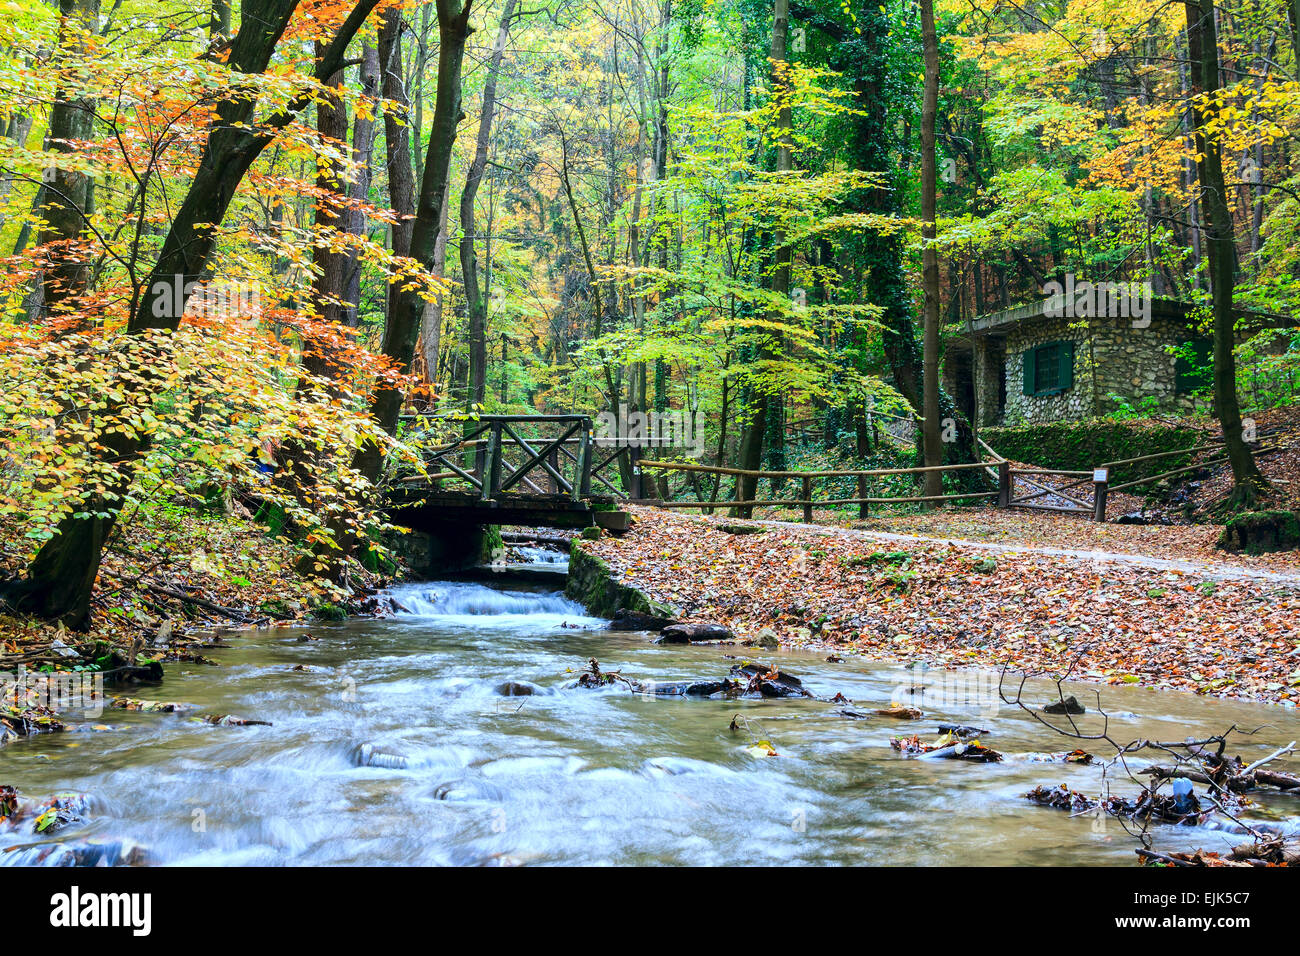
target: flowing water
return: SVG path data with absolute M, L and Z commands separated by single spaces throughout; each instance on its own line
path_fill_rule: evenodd
M 132 696 L 188 702 L 204 712 L 271 721 L 272 726 L 213 726 L 184 715 L 111 711 L 80 724 L 108 729 L 25 738 L 0 749 L 0 781 L 32 799 L 72 790 L 93 798 L 86 822 L 48 838 L 32 835 L 30 824 L 0 834 L 3 863 L 55 862 L 92 843 L 111 861 L 122 845 L 142 846 L 154 862 L 180 864 L 963 864 L 1133 864 L 1133 841 L 1117 822 L 1028 805 L 1020 796 L 1035 785 L 1062 783 L 1095 795 L 1106 785 L 1100 767 L 1034 762 L 1028 752 L 1073 749 L 1018 708 L 996 703 L 996 682 L 971 672 L 924 673 L 848 658 L 837 664 L 812 653 L 762 653 L 822 697 L 844 694 L 858 711 L 912 701 L 927 710 L 923 721 L 842 717 L 842 705 L 807 699 L 718 700 L 660 696 L 621 689 L 564 689 L 593 656 L 603 669 L 658 682 L 722 678 L 745 647 L 655 645 L 650 634 L 616 633 L 547 586 L 432 582 L 394 589 L 404 611 L 391 618 L 250 632 L 228 638 L 231 649 L 206 651 L 223 666 L 170 665 L 163 686 L 132 690 Z M 1300 736 L 1295 711 L 1126 687 L 1102 691 L 1114 736 L 1177 739 L 1238 726 L 1265 728 L 1240 753 L 1251 761 Z M 1009 755 L 1000 765 L 900 757 L 888 745 L 893 734 L 933 736 L 941 719 L 989 729 L 983 742 Z M 1244 838 L 1207 828 L 1161 827 L 1156 848 L 1228 848 Z M 1261 797 L 1251 817 L 1290 826 L 1300 806 L 1295 797 Z M 1027 697 L 1038 704 L 1051 698 L 1052 685 L 1030 684 Z M 779 754 L 757 757 L 748 748 L 762 738 Z M 1092 687 L 1071 688 L 1089 706 Z

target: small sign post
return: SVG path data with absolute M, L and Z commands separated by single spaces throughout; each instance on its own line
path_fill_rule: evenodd
M 1106 512 L 1108 488 L 1108 468 L 1096 468 L 1093 473 L 1094 487 L 1094 521 L 1105 523 L 1106 519 Z

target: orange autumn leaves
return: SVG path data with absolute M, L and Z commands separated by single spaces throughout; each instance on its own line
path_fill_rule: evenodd
M 625 537 L 584 544 L 608 561 L 629 583 L 693 616 L 724 622 L 746 638 L 771 628 L 785 644 L 845 647 L 871 657 L 961 667 L 1002 667 L 1033 673 L 1062 673 L 1075 663 L 1075 678 L 1112 683 L 1134 683 L 1295 705 L 1300 696 L 1300 575 L 1274 580 L 1248 580 L 1030 551 L 996 553 L 970 546 L 919 541 L 886 542 L 844 529 L 774 527 L 762 534 L 728 535 L 703 519 L 638 508 L 639 524 Z

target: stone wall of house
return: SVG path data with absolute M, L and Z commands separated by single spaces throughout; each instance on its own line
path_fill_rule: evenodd
M 1005 339 L 1005 353 L 1007 392 L 1004 421 L 1007 425 L 1026 424 L 1087 417 L 1093 413 L 1093 390 L 1086 331 L 1081 328 L 1070 328 L 1073 320 L 1062 318 L 1034 321 L 1011 329 Z M 1059 395 L 1030 396 L 1023 393 L 1023 369 L 1025 352 L 1034 347 L 1055 341 L 1074 341 L 1074 373 L 1072 386 Z
M 1005 359 L 999 343 L 985 335 L 974 338 L 973 345 L 972 369 L 978 427 L 1000 425 L 1001 414 L 999 390 L 1000 365 Z
M 1010 425 L 1074 419 L 1106 414 L 1120 408 L 1122 402 L 1142 411 L 1144 400 L 1155 399 L 1153 410 L 1164 412 L 1184 411 L 1188 400 L 1176 394 L 1176 358 L 1165 349 L 1187 339 L 1186 326 L 1168 318 L 1154 317 L 1146 328 L 1135 328 L 1129 318 L 1093 318 L 1088 329 L 1070 327 L 1076 321 L 1064 318 L 1040 320 L 1011 330 L 1006 337 L 1007 400 L 1003 422 Z M 1036 346 L 1065 339 L 1075 343 L 1073 387 L 1058 395 L 1031 396 L 1023 395 L 1023 362 L 1026 351 Z
M 1140 411 L 1144 409 L 1144 402 L 1154 398 L 1153 411 L 1174 412 L 1183 410 L 1184 400 L 1176 394 L 1176 357 L 1167 351 L 1168 347 L 1187 340 L 1187 326 L 1166 318 L 1154 317 L 1147 328 L 1134 328 L 1129 320 L 1115 319 L 1103 320 L 1093 331 L 1093 350 L 1096 356 L 1096 383 L 1098 414 L 1105 414 L 1121 408 L 1121 401 Z

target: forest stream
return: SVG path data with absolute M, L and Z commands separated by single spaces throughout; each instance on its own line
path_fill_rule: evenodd
M 1040 762 L 1028 754 L 1085 747 L 1105 756 L 1105 744 L 1059 738 L 1014 705 L 982 703 L 936 711 L 921 691 L 922 720 L 850 719 L 825 699 L 693 699 L 631 692 L 623 686 L 566 689 L 591 660 L 641 681 L 717 680 L 744 655 L 778 663 L 820 698 L 843 694 L 856 712 L 886 707 L 920 687 L 944 686 L 948 675 L 846 658 L 718 645 L 656 645 L 650 634 L 612 632 L 562 595 L 556 585 L 437 581 L 399 586 L 389 593 L 405 610 L 386 618 L 228 635 L 220 666 L 171 665 L 164 685 L 132 689 L 132 695 L 190 703 L 201 713 L 239 715 L 271 726 L 211 726 L 186 715 L 108 711 L 96 718 L 69 715 L 86 733 L 34 735 L 4 748 L 4 779 L 28 799 L 75 791 L 89 797 L 85 822 L 46 839 L 25 827 L 1 835 L 4 863 L 143 860 L 168 864 L 940 864 L 1133 864 L 1136 842 L 1116 820 L 1032 806 L 1022 795 L 1038 785 L 1063 784 L 1094 796 L 1107 787 L 1101 766 Z M 1130 687 L 1101 689 L 1115 738 L 1172 739 L 1270 725 L 1241 755 L 1252 760 L 1300 735 L 1300 717 L 1280 708 Z M 981 739 L 1007 756 L 1002 764 L 908 758 L 890 749 L 892 735 L 933 737 L 944 720 L 975 724 L 990 732 Z M 1153 829 L 1156 850 L 1228 849 L 1246 838 L 1201 827 L 1158 826 Z M 1284 821 L 1296 798 L 1259 793 L 1249 819 Z M 1031 684 L 1026 699 L 1041 704 L 1056 696 L 1052 683 Z M 1112 770 L 1114 792 L 1136 793 L 1135 785 Z M 1095 688 L 1080 685 L 1071 690 L 1092 709 Z M 760 738 L 778 755 L 757 757 L 749 748 Z M 531 555 L 537 566 L 564 567 L 545 555 Z

